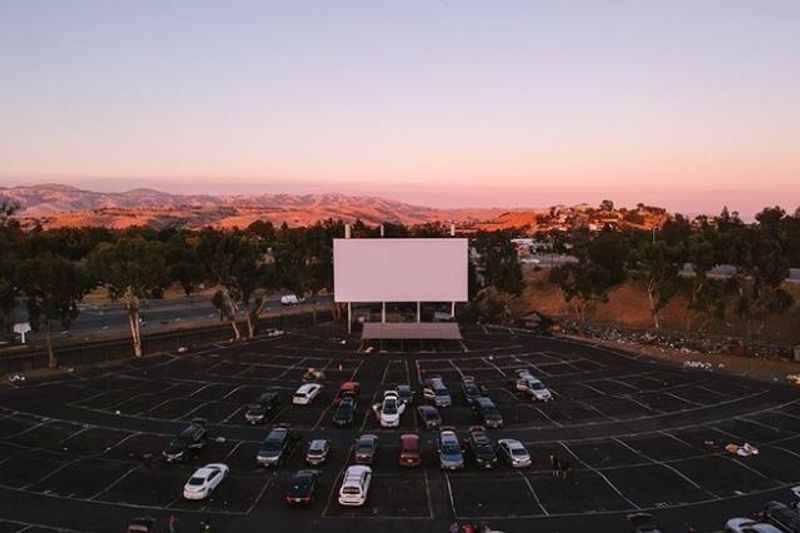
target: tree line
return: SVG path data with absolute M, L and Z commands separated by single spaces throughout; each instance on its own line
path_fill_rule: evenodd
M 745 223 L 736 212 L 729 212 L 727 207 L 716 217 L 698 216 L 692 220 L 676 214 L 660 228 L 652 231 L 617 231 L 607 228 L 594 232 L 581 228 L 570 233 L 549 236 L 555 250 L 574 256 L 575 262 L 565 264 L 551 270 L 549 280 L 559 286 L 581 322 L 596 304 L 608 301 L 611 290 L 628 280 L 638 282 L 646 292 L 652 324 L 656 328 L 661 328 L 661 312 L 676 295 L 683 294 L 687 297 L 686 328 L 690 329 L 695 321 L 723 320 L 730 315 L 742 319 L 748 336 L 762 333 L 768 317 L 787 312 L 795 301 L 784 285 L 792 266 L 800 266 L 800 208 L 792 215 L 777 207 L 768 207 L 757 213 L 754 223 Z M 716 269 L 724 264 L 734 267 L 721 275 Z
M 24 230 L 12 216 L 14 208 L 3 204 L 0 215 L 0 275 L 0 327 L 8 333 L 16 306 L 24 304 L 33 330 L 45 332 L 51 367 L 57 366 L 51 339 L 52 327 L 69 328 L 79 314 L 79 304 L 88 293 L 98 288 L 104 288 L 112 300 L 121 303 L 126 309 L 134 356 L 142 356 L 140 309 L 144 300 L 162 297 L 167 287 L 179 286 L 188 297 L 204 286 L 217 288 L 212 300 L 222 320 L 229 321 L 235 340 L 256 335 L 257 319 L 273 292 L 282 290 L 301 295 L 311 295 L 333 290 L 333 239 L 345 237 L 344 221 L 329 219 L 307 227 L 276 226 L 266 221 L 257 221 L 244 229 L 202 229 L 135 227 L 118 230 L 102 227 L 44 229 L 40 227 Z M 470 263 L 470 291 L 473 295 L 484 283 L 494 284 L 509 292 L 521 292 L 521 275 L 509 233 L 499 232 L 477 236 L 478 247 L 484 250 L 477 266 Z M 410 226 L 388 223 L 381 229 L 357 221 L 350 226 L 352 238 L 383 237 L 442 237 L 450 234 L 450 227 L 439 222 Z M 239 331 L 242 318 L 247 330 Z

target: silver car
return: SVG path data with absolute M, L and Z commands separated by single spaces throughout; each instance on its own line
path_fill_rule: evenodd
M 521 442 L 515 439 L 499 439 L 498 443 L 501 451 L 510 465 L 515 468 L 523 468 L 531 466 L 532 462 L 529 452 Z

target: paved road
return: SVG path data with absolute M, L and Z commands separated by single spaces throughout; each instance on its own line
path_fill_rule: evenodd
M 141 315 L 146 333 L 149 326 L 179 325 L 183 322 L 218 318 L 218 313 L 212 304 L 209 296 L 163 300 L 148 300 L 142 308 Z M 107 304 L 80 304 L 80 316 L 70 328 L 69 335 L 78 336 L 102 333 L 107 334 L 126 332 L 129 328 L 127 313 L 121 304 L 117 303 Z M 275 295 L 264 309 L 271 310 L 281 308 L 280 295 Z M 318 296 L 309 299 L 308 303 L 326 304 L 332 302 L 331 296 Z M 27 313 L 23 305 L 16 309 L 16 321 L 27 321 Z M 43 334 L 34 334 L 30 339 L 35 340 Z M 63 331 L 60 335 L 67 335 Z

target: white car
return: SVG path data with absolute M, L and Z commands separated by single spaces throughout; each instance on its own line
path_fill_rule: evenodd
M 782 533 L 782 530 L 770 524 L 760 523 L 748 518 L 734 518 L 727 521 L 725 525 L 725 533 Z
M 360 506 L 365 504 L 366 502 L 372 476 L 372 471 L 371 467 L 362 465 L 354 465 L 348 467 L 344 475 L 338 498 L 340 504 L 346 506 Z
M 207 498 L 229 473 L 229 466 L 219 463 L 213 464 L 209 464 L 195 471 L 184 486 L 183 495 L 186 500 L 201 500 Z
M 306 383 L 299 387 L 293 396 L 292 403 L 296 405 L 309 405 L 319 393 L 322 388 L 322 385 L 315 383 Z
M 521 442 L 515 439 L 499 439 L 498 443 L 500 450 L 510 465 L 515 468 L 522 468 L 531 466 L 532 462 L 529 452 Z
M 385 428 L 399 427 L 400 422 L 400 417 L 405 409 L 405 403 L 400 403 L 396 393 L 385 395 L 383 402 L 380 408 L 380 425 Z
M 288 294 L 281 297 L 280 301 L 282 305 L 298 305 L 302 301 L 294 294 Z
M 534 400 L 547 402 L 552 399 L 552 394 L 546 386 L 542 382 L 535 378 L 530 378 L 527 383 L 527 393 L 531 395 Z

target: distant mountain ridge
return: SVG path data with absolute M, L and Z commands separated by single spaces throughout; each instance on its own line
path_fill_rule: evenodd
M 468 208 L 460 209 L 440 209 L 409 204 L 376 196 L 332 193 L 314 194 L 289 194 L 283 193 L 252 195 L 171 194 L 148 188 L 139 188 L 123 192 L 103 193 L 60 184 L 44 184 L 32 186 L 0 187 L 0 202 L 11 202 L 19 208 L 15 215 L 27 226 L 41 225 L 46 228 L 97 226 L 123 228 L 135 225 L 147 225 L 159 228 L 170 226 L 196 228 L 211 226 L 223 228 L 246 227 L 258 220 L 269 221 L 276 225 L 305 226 L 330 218 L 352 222 L 359 220 L 371 225 L 391 222 L 413 225 L 433 222 L 454 223 L 464 230 L 490 230 L 516 228 L 528 233 L 556 230 L 565 231 L 578 225 L 596 229 L 610 225 L 617 228 L 632 227 L 647 229 L 661 225 L 669 216 L 663 209 L 641 205 L 634 210 L 620 209 L 603 210 L 586 204 L 533 209 Z

